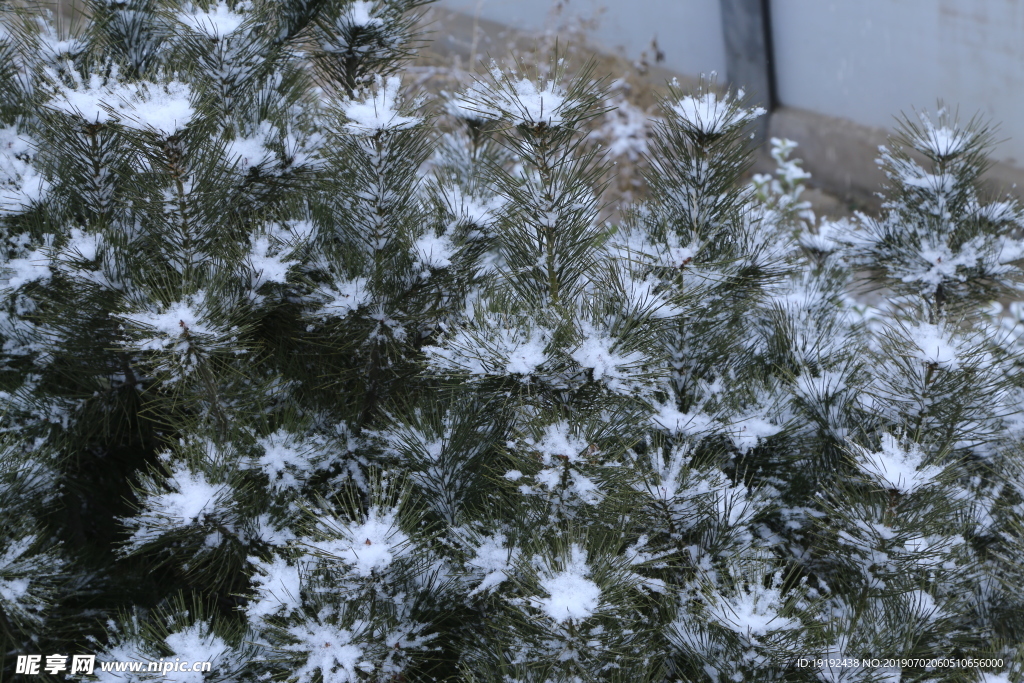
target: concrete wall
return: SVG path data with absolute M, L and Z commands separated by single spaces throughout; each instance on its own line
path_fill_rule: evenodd
M 792 138 L 800 144 L 798 152 L 817 184 L 860 205 L 871 206 L 883 177 L 874 162 L 879 144 L 885 143 L 896 115 L 916 110 L 934 111 L 940 97 L 951 111 L 958 108 L 963 121 L 978 113 L 998 127 L 989 178 L 994 188 L 1024 198 L 1024 46 L 1024 0 L 769 0 L 779 109 L 771 117 L 767 134 Z M 636 60 L 644 50 L 652 60 L 651 40 L 655 37 L 666 59 L 658 66 L 690 78 L 716 70 L 722 83 L 727 69 L 719 0 L 439 0 L 438 7 L 502 24 L 525 33 L 555 31 L 580 19 L 596 19 L 596 28 L 588 33 L 591 44 Z M 762 159 L 758 167 L 771 168 L 770 160 Z M 563 8 L 560 15 L 551 11 L 559 3 Z
M 978 112 L 1000 126 L 999 138 L 1010 138 L 995 148 L 994 159 L 1024 168 L 1024 42 L 1024 1 L 1010 0 L 771 0 L 772 21 L 779 100 L 782 104 L 851 120 L 868 126 L 891 127 L 894 115 L 914 109 L 934 111 L 939 98 L 966 119 Z
M 551 10 L 557 3 L 553 0 L 438 0 L 439 7 L 503 24 L 525 32 L 543 32 L 564 25 L 594 20 L 597 26 L 588 33 L 592 43 L 611 52 L 622 50 L 626 58 L 636 61 L 644 51 L 653 65 L 655 59 L 651 44 L 654 38 L 665 57 L 660 66 L 675 72 L 696 77 L 703 73 L 717 72 L 722 81 L 725 77 L 725 52 L 718 0 L 563 0 L 561 11 L 556 14 Z

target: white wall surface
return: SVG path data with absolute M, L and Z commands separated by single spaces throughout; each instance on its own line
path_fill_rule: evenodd
M 659 65 L 678 73 L 695 76 L 717 70 L 721 81 L 725 78 L 725 54 L 718 0 L 567 0 L 560 17 L 552 14 L 553 0 L 439 0 L 438 6 L 508 25 L 524 31 L 541 32 L 581 19 L 595 19 L 598 27 L 589 33 L 591 42 L 612 52 L 622 49 L 627 59 L 637 60 L 645 50 L 653 64 L 652 38 L 656 38 L 666 60 Z
M 868 125 L 892 129 L 895 115 L 904 112 L 913 115 L 913 109 L 934 111 L 939 98 L 966 119 L 978 112 L 999 126 L 993 158 L 1024 169 L 1024 0 L 770 0 L 779 103 Z M 556 0 L 439 0 L 439 6 L 503 23 L 527 32 L 550 31 L 579 17 L 597 20 L 597 28 L 590 33 L 592 43 L 614 52 L 621 48 L 629 59 L 636 60 L 644 50 L 652 58 L 651 41 L 655 36 L 666 60 L 660 66 L 690 76 L 717 71 L 724 81 L 725 57 L 719 0 L 563 0 L 563 16 L 555 17 L 551 10 Z
M 994 159 L 1024 168 L 1024 0 L 771 0 L 777 83 L 781 103 L 870 125 L 891 128 L 894 116 L 902 111 L 913 116 L 912 109 L 934 111 L 939 97 L 965 119 L 978 112 L 1000 126 L 996 138 L 1011 138 L 995 147 Z

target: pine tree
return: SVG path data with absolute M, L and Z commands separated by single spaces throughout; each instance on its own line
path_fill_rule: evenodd
M 1023 673 L 1020 571 L 1024 553 L 1020 307 L 992 303 L 1019 292 L 1024 212 L 1011 200 L 985 201 L 979 183 L 991 137 L 985 125 L 946 114 L 908 120 L 880 161 L 889 178 L 881 216 L 818 222 L 801 198 L 805 174 L 788 140 L 772 140 L 778 172 L 748 181 L 750 124 L 765 113 L 709 82 L 688 93 L 670 83 L 646 148 L 644 201 L 606 211 L 609 156 L 588 126 L 608 113 L 611 95 L 591 66 L 573 73 L 558 53 L 545 65 L 489 68 L 459 92 L 436 99 L 403 88 L 402 69 L 419 45 L 419 0 L 220 1 L 96 0 L 79 25 L 59 27 L 44 11 L 4 9 L 0 17 L 0 430 L 0 639 L 3 675 L 14 676 L 18 656 L 96 653 L 99 661 L 212 662 L 211 672 L 172 672 L 193 681 L 1018 681 Z M 984 664 L 869 663 L 870 658 L 986 658 Z M 153 680 L 161 674 L 96 669 L 98 680 Z M 881 303 L 868 306 L 854 290 L 866 280 Z

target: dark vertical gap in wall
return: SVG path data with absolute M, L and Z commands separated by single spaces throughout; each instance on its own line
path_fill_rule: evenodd
M 771 0 L 761 0 L 762 21 L 766 58 L 766 65 L 768 89 L 768 107 L 769 112 L 773 111 L 778 108 L 779 104 L 774 44 L 772 27 Z
M 731 88 L 742 89 L 746 92 L 745 106 L 761 106 L 770 113 L 777 104 L 777 93 L 775 89 L 774 70 L 770 23 L 768 19 L 769 3 L 765 0 L 719 0 L 722 16 L 723 35 L 726 53 L 727 79 Z M 753 125 L 754 139 L 758 145 L 767 139 L 767 117 L 762 117 Z

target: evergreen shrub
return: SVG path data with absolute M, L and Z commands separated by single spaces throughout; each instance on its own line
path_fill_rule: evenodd
M 431 100 L 403 89 L 403 69 L 423 41 L 416 28 L 426 0 L 89 0 L 85 19 L 69 34 L 42 11 L 0 7 L 0 652 L 3 680 L 82 678 L 47 657 L 96 654 L 95 681 L 425 681 L 1020 681 L 1024 658 L 1024 381 L 1019 302 L 1024 211 L 978 192 L 990 130 L 944 111 L 907 120 L 880 160 L 888 179 L 880 216 L 819 222 L 800 198 L 804 173 L 788 140 L 773 140 L 778 174 L 743 180 L 752 160 L 748 125 L 764 113 L 705 83 L 692 93 L 669 85 L 647 149 L 644 198 L 605 217 L 609 156 L 586 126 L 607 111 L 607 85 L 589 69 L 570 74 L 559 57 L 535 70 L 491 68 L 456 95 Z M 106 671 L 100 662 L 211 662 L 210 672 Z M 29 655 L 43 655 L 39 676 L 15 669 Z M 851 293 L 858 281 L 874 288 L 873 303 Z

